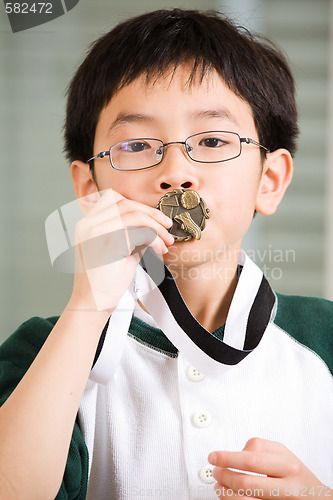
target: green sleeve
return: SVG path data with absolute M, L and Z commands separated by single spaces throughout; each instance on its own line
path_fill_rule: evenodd
M 286 332 L 298 342 L 314 352 L 325 362 L 332 375 L 333 375 L 333 302 L 323 299 L 311 297 L 291 296 L 276 294 L 278 300 L 277 305 L 277 312 L 274 323 Z
M 0 406 L 5 402 L 24 375 L 35 358 L 52 329 L 58 318 L 54 317 L 46 319 L 35 317 L 22 324 L 0 347 Z M 86 499 L 86 495 L 88 472 L 88 453 L 86 445 L 77 422 L 76 421 L 74 428 L 67 461 L 64 477 L 58 494 L 55 500 L 65 500 L 69 499 L 82 500 Z M 33 449 L 31 453 L 36 453 Z

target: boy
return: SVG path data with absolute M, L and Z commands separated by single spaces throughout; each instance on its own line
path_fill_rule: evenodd
M 152 12 L 124 22 L 96 42 L 69 87 L 65 139 L 75 190 L 86 215 L 77 226 L 76 271 L 72 295 L 60 318 L 34 318 L 22 325 L 0 350 L 1 388 L 0 498 L 90 498 L 107 499 L 148 498 L 206 499 L 224 496 L 266 498 L 276 497 L 329 496 L 333 480 L 331 421 L 333 414 L 331 304 L 320 300 L 274 295 L 258 268 L 241 253 L 241 242 L 255 211 L 268 215 L 275 211 L 291 179 L 297 126 L 293 78 L 283 57 L 274 49 L 215 13 L 177 10 Z M 149 276 L 137 263 L 151 251 L 167 265 L 165 281 L 140 294 Z M 121 335 L 133 305 L 134 313 L 125 342 Z M 108 262 L 100 257 L 104 246 L 113 255 Z M 191 210 L 203 208 L 198 219 Z M 119 241 L 125 228 L 126 246 Z

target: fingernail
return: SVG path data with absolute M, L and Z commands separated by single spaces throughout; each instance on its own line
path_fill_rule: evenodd
M 165 219 L 167 227 L 171 227 L 173 223 L 173 220 L 167 216 L 165 216 Z
M 214 467 L 214 469 L 212 471 L 212 476 L 215 477 L 213 478 L 217 480 L 219 478 L 215 476 L 219 476 L 219 471 L 220 469 L 216 467 Z
M 168 234 L 168 243 L 170 243 L 170 245 L 174 243 L 174 241 L 175 241 L 173 236 L 169 233 Z
M 216 454 L 217 453 L 213 452 L 209 454 L 208 459 L 209 462 L 214 465 L 216 464 Z

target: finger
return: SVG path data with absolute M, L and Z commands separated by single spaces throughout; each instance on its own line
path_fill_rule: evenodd
M 148 246 L 158 255 L 165 255 L 167 252 L 168 254 L 168 248 L 165 244 L 163 240 L 162 240 L 158 237 L 154 238 L 156 239 Z
M 231 468 L 265 475 L 273 477 L 285 477 L 289 472 L 289 462 L 286 458 L 286 454 L 265 453 L 246 451 L 236 452 L 220 451 L 218 452 L 214 452 L 209 455 L 208 460 L 211 464 L 224 468 Z
M 80 221 L 77 226 L 77 237 L 80 242 L 102 235 L 112 234 L 113 231 L 121 230 L 126 231 L 129 227 L 138 229 L 149 228 L 164 241 L 166 245 L 170 245 L 174 243 L 174 239 L 167 229 L 144 212 L 128 212 L 122 217 L 116 215 L 113 217 L 101 217 L 100 214 L 96 214 Z M 147 246 L 150 242 L 150 241 L 147 242 Z
M 278 492 L 282 491 L 283 480 L 276 478 L 251 475 L 217 467 L 213 469 L 213 477 L 227 489 L 232 490 L 236 495 L 256 498 L 271 499 L 273 490 Z
M 168 248 L 162 239 L 157 235 L 156 234 L 154 239 L 150 244 L 144 243 L 141 246 L 139 243 L 141 240 L 141 235 L 139 240 L 137 240 L 137 243 L 134 249 L 132 250 L 131 255 L 136 255 L 134 254 L 139 253 L 142 257 L 149 246 L 151 250 L 153 250 L 155 254 L 160 255 L 164 255 L 168 252 Z M 137 229 L 135 227 L 134 231 Z
M 145 248 L 150 247 L 158 254 L 163 255 L 168 252 L 167 247 L 162 239 L 158 237 L 153 229 L 147 227 L 133 228 L 128 228 L 114 231 L 96 236 L 81 242 L 80 247 L 85 270 L 88 270 L 116 262 L 125 258 L 137 252 L 143 252 Z
M 123 198 L 124 199 L 117 203 L 120 216 L 123 217 L 126 213 L 130 212 L 134 214 L 142 212 L 146 214 L 160 224 L 167 228 L 170 228 L 174 222 L 169 217 L 159 210 L 155 208 L 148 205 L 131 200 L 127 200 Z
M 135 227 L 137 226 L 132 227 L 130 226 L 126 228 L 126 234 L 130 252 L 132 253 L 136 248 L 141 247 L 146 247 L 152 244 L 158 235 L 152 228 L 148 227 Z
M 148 213 L 150 211 L 154 214 L 155 209 L 151 209 L 148 207 L 141 211 L 137 210 L 133 210 L 133 205 L 126 212 L 120 215 L 120 211 L 111 209 L 92 214 L 87 218 L 81 220 L 78 225 L 79 237 L 81 241 L 102 234 L 106 234 L 116 230 L 125 229 L 129 227 L 136 227 L 138 228 L 149 227 L 162 239 L 163 239 L 166 245 L 171 245 L 175 242 L 173 236 L 168 232 L 168 228 L 171 224 L 164 220 L 162 224 Z
M 159 210 L 143 203 L 128 199 L 111 189 L 100 191 L 101 195 L 97 203 L 95 203 L 88 215 L 93 216 L 97 214 L 104 220 L 108 220 L 116 216 L 121 217 L 130 212 L 134 214 L 142 212 L 146 214 L 165 227 L 170 228 L 173 223 L 171 219 Z M 94 199 L 97 198 L 95 194 Z
M 155 234 L 161 238 L 167 246 L 174 244 L 174 237 L 169 233 L 167 229 L 158 222 L 145 213 L 139 213 L 131 214 L 133 213 L 128 213 L 121 218 L 125 228 L 132 228 L 132 232 L 136 228 L 139 230 L 145 227 L 149 228 L 155 232 Z
M 156 233 L 150 228 L 145 227 L 143 228 L 129 228 L 129 230 L 118 230 L 103 234 L 97 236 L 81 242 L 80 247 L 85 269 L 88 270 L 118 261 L 123 259 L 134 253 L 137 247 L 148 246 L 152 244 L 156 238 Z M 162 248 L 160 243 L 158 242 L 153 245 L 158 251 Z
M 250 439 L 249 439 L 243 449 L 243 450 L 252 451 L 271 453 L 285 453 L 289 451 L 281 442 L 278 442 L 261 438 L 255 437 Z

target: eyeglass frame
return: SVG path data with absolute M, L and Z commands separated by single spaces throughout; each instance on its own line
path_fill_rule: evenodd
M 193 161 L 199 163 L 205 163 L 209 164 L 226 162 L 239 157 L 242 152 L 242 143 L 253 144 L 265 150 L 265 154 L 270 152 L 270 150 L 256 141 L 248 137 L 241 137 L 237 132 L 225 131 L 218 131 L 206 131 L 191 135 L 184 140 L 186 141 L 173 141 L 166 143 L 159 139 L 153 138 L 139 138 L 127 139 L 119 142 L 113 145 L 106 151 L 101 152 L 87 160 L 86 163 L 89 164 L 94 160 L 100 158 L 104 158 L 105 156 L 109 156 L 110 163 L 112 168 L 118 171 L 122 171 L 126 172 L 135 171 L 146 170 L 154 167 L 160 164 L 164 158 L 165 152 L 165 147 L 174 144 L 180 144 L 185 146 L 185 150 L 188 157 Z M 230 158 L 222 160 L 212 161 L 205 161 L 193 159 L 190 155 L 189 149 L 187 141 L 193 137 L 209 133 L 227 133 L 235 135 L 239 138 L 240 146 L 239 154 Z M 162 155 L 160 160 L 156 163 L 147 167 L 140 168 L 136 169 L 123 169 L 115 167 L 112 162 L 111 155 L 111 149 L 120 144 L 131 141 L 139 141 L 142 140 L 152 140 L 157 141 L 161 143 L 162 151 Z

